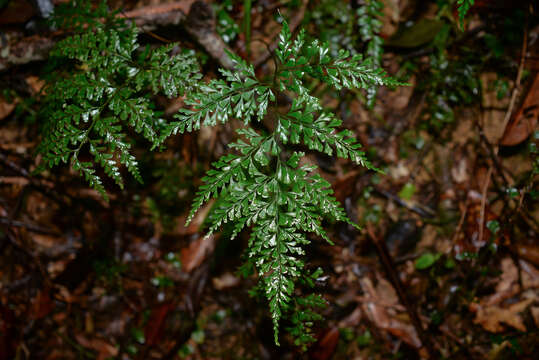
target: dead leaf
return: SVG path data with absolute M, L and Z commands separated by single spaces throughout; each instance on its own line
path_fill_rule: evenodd
M 492 212 L 488 206 L 485 207 L 484 214 L 484 219 L 482 239 L 479 239 L 480 228 L 479 221 L 480 223 L 481 203 L 471 203 L 467 208 L 463 234 L 459 235 L 454 245 L 454 249 L 457 254 L 462 254 L 466 252 L 476 253 L 484 246 L 488 243 L 492 236 L 491 232 L 486 225 L 490 220 L 494 220 L 498 217 Z M 497 245 L 499 242 L 499 236 L 496 236 L 493 240 Z
M 309 358 L 315 360 L 327 360 L 331 359 L 336 349 L 338 343 L 339 337 L 339 329 L 336 327 L 332 327 L 322 336 L 312 348 L 309 354 Z
M 496 295 L 503 294 L 510 294 L 498 301 L 495 300 L 501 296 L 492 297 L 489 299 L 488 304 L 491 305 L 498 303 L 502 300 L 513 295 L 512 287 L 518 283 L 518 270 L 511 258 L 507 257 L 501 261 L 502 273 L 500 279 L 496 287 Z
M 477 313 L 473 323 L 481 325 L 484 329 L 490 332 L 501 332 L 505 330 L 504 324 L 521 331 L 527 331 L 520 313 L 526 309 L 528 305 L 537 300 L 536 296 L 529 296 L 524 291 L 539 287 L 539 272 L 530 264 L 523 260 L 519 260 L 521 270 L 522 284 L 522 289 L 519 285 L 518 280 L 518 269 L 514 262 L 509 256 L 501 260 L 502 273 L 498 282 L 495 293 L 482 299 L 479 303 L 474 303 L 470 305 L 470 311 Z M 513 299 L 517 294 L 521 294 L 521 300 L 508 306 L 504 306 L 503 302 L 508 299 Z
M 520 331 L 527 331 L 522 319 L 520 313 L 526 309 L 528 305 L 534 301 L 534 299 L 526 299 L 511 305 L 506 308 L 501 307 L 496 305 L 492 306 L 483 306 L 480 304 L 473 304 L 470 308 L 471 311 L 476 312 L 476 316 L 473 322 L 482 326 L 487 331 L 495 333 L 506 331 L 503 324 L 510 326 Z
M 536 128 L 539 115 L 539 74 L 537 74 L 522 105 L 511 119 L 506 128 L 500 141 L 500 144 L 504 146 L 512 146 L 517 145 L 525 141 Z
M 2 120 L 11 114 L 11 113 L 15 108 L 17 101 L 11 102 L 7 102 L 6 98 L 0 97 L 0 120 Z
M 13 311 L 4 305 L 0 301 L 0 360 L 8 360 L 13 359 L 15 355 L 15 351 L 18 347 L 17 334 L 14 324 L 15 324 L 15 315 Z
M 510 100 L 508 96 L 498 100 L 496 88 L 495 90 L 492 85 L 498 78 L 497 73 L 484 73 L 480 75 L 482 87 L 482 104 L 484 109 L 482 121 L 482 126 L 486 139 L 492 144 L 497 144 L 500 138 L 503 136 L 504 130 L 503 126 L 505 114 L 505 109 L 508 107 Z M 509 87 L 513 87 L 511 83 Z
M 338 177 L 334 183 L 331 185 L 334 190 L 334 195 L 337 200 L 341 203 L 343 203 L 346 197 L 350 196 L 354 192 L 356 181 L 357 183 L 357 177 L 360 175 L 359 171 L 351 171 L 342 176 Z
M 518 280 L 518 269 L 514 262 L 511 258 L 507 257 L 501 260 L 502 273 L 494 294 L 488 296 L 481 300 L 481 304 L 484 306 L 491 306 L 499 304 L 505 300 L 510 298 L 528 289 L 539 287 L 539 272 L 530 264 L 521 259 L 519 262 L 522 272 L 521 271 L 522 283 L 522 289 L 520 286 Z
M 469 178 L 470 171 L 467 157 L 461 157 L 460 159 L 456 160 L 455 161 L 454 165 L 451 169 L 451 174 L 454 181 L 458 184 L 460 184 L 468 182 Z
M 397 315 L 396 310 L 404 310 L 399 303 L 397 295 L 391 284 L 380 276 L 376 287 L 373 286 L 372 282 L 368 277 L 364 277 L 360 281 L 363 291 L 371 298 L 362 300 L 362 309 L 372 323 L 373 323 L 379 328 L 385 330 L 410 345 L 419 349 L 422 345 L 414 327 L 410 323 L 402 321 L 400 317 Z
M 29 75 L 31 76 L 26 77 L 26 82 L 32 91 L 33 94 L 35 95 L 39 94 L 41 90 L 44 86 L 45 85 L 45 81 L 41 79 L 37 76 Z
M 185 215 L 181 216 L 177 219 L 175 228 L 172 230 L 171 235 L 187 236 L 195 234 L 198 232 L 208 213 L 214 204 L 215 200 L 212 199 L 199 210 L 193 219 L 186 228 L 185 223 L 187 216 Z
M 51 298 L 48 289 L 43 289 L 37 295 L 33 302 L 33 315 L 34 319 L 39 319 L 43 318 L 49 314 L 54 308 L 54 303 Z
M 0 175 L 0 184 L 9 184 L 16 185 L 22 187 L 26 186 L 29 182 L 29 180 L 27 178 L 23 177 L 16 177 L 18 176 L 10 177 L 1 177 Z
M 200 237 L 196 240 L 191 243 L 188 247 L 181 250 L 181 255 L 182 269 L 186 272 L 190 272 L 201 264 L 205 258 L 207 254 L 212 252 L 214 250 L 216 241 L 214 236 L 210 235 L 209 237 Z
M 361 310 L 361 306 L 357 306 L 356 309 L 345 318 L 341 320 L 338 324 L 338 327 L 341 328 L 349 327 L 353 327 L 357 326 L 360 322 L 362 317 L 363 311 Z
M 227 272 L 220 276 L 221 277 L 216 277 L 212 279 L 213 284 L 216 289 L 218 290 L 222 290 L 228 288 L 237 286 L 240 282 L 240 279 L 229 272 Z
M 8 1 L 6 7 L 0 11 L 0 25 L 15 24 L 21 24 L 26 22 L 35 15 L 35 9 L 32 5 L 30 1 L 24 0 L 20 0 L 18 1 Z
M 523 290 L 528 289 L 539 288 L 539 271 L 534 266 L 522 259 L 520 259 L 519 264 L 522 271 L 521 273 L 522 277 L 522 282 Z
M 531 313 L 535 323 L 538 328 L 539 326 L 539 307 L 531 307 Z
M 84 347 L 98 352 L 97 360 L 104 360 L 110 357 L 114 357 L 118 355 L 118 349 L 114 346 L 104 340 L 98 338 L 94 338 L 90 340 L 81 334 L 76 334 L 75 338 L 80 345 Z
M 167 315 L 175 306 L 171 303 L 165 303 L 152 310 L 152 311 L 144 332 L 145 339 L 148 346 L 152 346 L 158 344 L 161 340 L 163 336 L 164 330 L 165 322 Z
M 523 244 L 519 244 L 515 247 L 517 247 L 517 251 L 519 256 L 524 259 L 532 263 L 537 266 L 539 266 L 539 247 L 536 245 L 528 244 L 530 245 Z

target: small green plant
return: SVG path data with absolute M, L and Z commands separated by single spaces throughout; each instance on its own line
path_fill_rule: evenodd
M 329 183 L 316 172 L 316 167 L 308 163 L 297 146 L 350 160 L 355 164 L 377 170 L 366 158 L 361 146 L 349 130 L 339 130 L 342 121 L 323 109 L 320 100 L 309 93 L 306 82 L 315 79 L 336 88 L 371 89 L 381 85 L 394 86 L 401 85 L 376 65 L 378 61 L 342 50 L 332 56 L 328 44 L 307 40 L 304 30 L 294 40 L 287 24 L 283 24 L 274 58 L 276 65 L 273 75 L 267 80 L 257 79 L 252 66 L 233 54 L 229 54 L 235 65 L 235 70 L 221 70 L 222 78 L 212 80 L 208 83 L 198 82 L 201 76 L 193 56 L 186 54 L 170 56 L 171 46 L 137 53 L 137 30 L 114 17 L 106 17 L 107 21 L 94 23 L 81 34 L 64 39 L 53 54 L 77 61 L 75 66 L 49 88 L 43 141 L 40 148 L 46 167 L 69 161 L 74 169 L 80 171 L 92 186 L 105 195 L 105 189 L 95 171 L 94 164 L 100 164 L 108 175 L 122 187 L 119 164 L 123 164 L 140 181 L 141 177 L 134 157 L 128 151 L 130 147 L 125 130 L 131 128 L 153 143 L 153 149 L 160 147 L 169 136 L 227 122 L 232 119 L 241 119 L 246 126 L 237 130 L 240 139 L 229 145 L 231 152 L 215 162 L 204 178 L 204 183 L 196 195 L 187 222 L 191 221 L 199 208 L 212 197 L 220 199 L 209 217 L 209 235 L 228 223 L 233 223 L 232 239 L 245 228 L 252 228 L 247 251 L 249 262 L 259 273 L 262 288 L 269 303 L 277 345 L 280 319 L 291 314 L 292 325 L 289 329 L 300 345 L 314 341 L 309 328 L 319 317 L 312 310 L 323 305 L 323 300 L 314 294 L 302 298 L 295 294 L 296 282 L 312 288 L 319 271 L 309 274 L 305 268 L 305 247 L 312 239 L 310 233 L 332 243 L 322 224 L 322 220 L 343 221 L 355 226 L 335 198 Z M 187 93 L 186 104 L 169 124 L 158 118 L 148 95 L 159 92 L 171 97 Z M 258 129 L 264 128 L 262 121 L 266 116 L 273 121 L 271 127 L 257 131 L 248 125 L 256 121 Z M 94 161 L 81 161 L 79 157 L 85 145 Z M 290 105 L 283 107 L 278 98 L 290 98 Z
M 428 76 L 418 86 L 426 91 L 426 114 L 428 118 L 427 126 L 437 132 L 441 132 L 455 122 L 455 116 L 454 109 L 460 106 L 467 106 L 479 101 L 480 90 L 479 72 L 478 72 L 480 61 L 473 52 L 463 48 L 462 57 L 467 60 L 461 61 L 455 61 L 447 57 L 447 48 L 451 42 L 450 35 L 450 25 L 444 24 L 433 40 L 434 53 L 430 55 L 430 66 Z

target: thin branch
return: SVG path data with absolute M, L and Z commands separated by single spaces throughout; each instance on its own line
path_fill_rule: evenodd
M 7 217 L 0 217 L 0 224 L 3 224 L 12 227 L 16 227 L 25 228 L 30 231 L 32 232 L 49 235 L 60 235 L 60 234 L 54 231 L 37 225 L 16 220 L 12 220 Z
M 529 12 L 526 15 L 526 21 L 524 27 L 524 33 L 519 66 L 515 82 L 512 93 L 511 99 L 502 124 L 502 128 L 505 130 L 511 118 L 519 90 L 526 57 L 528 38 L 528 30 Z M 492 174 L 494 165 L 492 163 L 488 169 L 484 185 L 482 191 L 479 225 L 479 236 L 478 240 L 482 242 L 484 229 L 485 215 L 486 200 L 488 188 Z M 502 139 L 498 139 L 498 143 L 493 150 L 493 157 L 497 157 L 499 149 L 499 141 Z

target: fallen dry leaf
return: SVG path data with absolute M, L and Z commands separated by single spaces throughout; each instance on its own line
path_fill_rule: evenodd
M 505 113 L 504 108 L 508 107 L 510 100 L 508 96 L 501 99 L 497 98 L 496 90 L 491 87 L 498 77 L 496 73 L 491 72 L 489 73 L 484 73 L 480 76 L 482 87 L 482 92 L 483 96 L 482 101 L 483 108 L 485 109 L 482 119 L 482 126 L 484 134 L 488 141 L 492 144 L 497 144 L 499 140 L 503 135 L 505 129 L 503 127 Z
M 475 253 L 489 242 L 492 236 L 491 232 L 486 225 L 489 221 L 496 219 L 496 214 L 494 214 L 488 206 L 485 207 L 484 214 L 484 219 L 482 239 L 479 239 L 480 225 L 481 203 L 475 202 L 469 205 L 466 212 L 466 216 L 464 224 L 464 232 L 458 236 L 454 245 L 454 249 L 457 254 L 461 254 L 465 252 L 470 252 Z M 495 237 L 493 240 L 497 245 L 499 242 L 499 237 Z
M 506 308 L 501 307 L 496 305 L 492 306 L 483 306 L 479 304 L 473 304 L 471 307 L 471 311 L 476 312 L 476 316 L 473 322 L 482 326 L 487 331 L 495 333 L 501 332 L 505 330 L 504 324 L 505 324 L 523 332 L 527 331 L 522 319 L 520 313 L 525 310 L 528 305 L 534 301 L 534 299 L 526 299 L 511 305 Z
M 0 25 L 24 23 L 26 22 L 36 14 L 35 8 L 32 5 L 30 1 L 8 1 L 4 4 L 8 5 L 0 11 Z
M 537 266 L 539 266 L 539 246 L 534 244 L 518 244 L 516 246 L 518 254 L 520 257 L 528 261 Z
M 520 259 L 519 264 L 522 271 L 521 273 L 522 277 L 522 282 L 523 290 L 539 288 L 539 271 L 534 266 L 522 259 Z
M 531 313 L 535 323 L 538 328 L 539 326 L 539 307 L 531 307 Z
M 7 102 L 7 100 L 2 97 L 0 97 L 0 120 L 2 120 L 11 114 L 11 113 L 15 108 L 16 104 L 16 100 L 15 102 Z
M 214 286 L 217 290 L 221 290 L 232 287 L 236 286 L 240 283 L 240 279 L 229 272 L 227 272 L 222 275 L 218 277 L 212 278 L 212 282 Z
M 170 311 L 174 309 L 174 305 L 171 303 L 165 303 L 152 310 L 150 317 L 144 331 L 145 335 L 146 344 L 150 346 L 158 344 L 161 340 L 164 332 L 165 322 L 167 315 Z
M 481 306 L 491 306 L 499 304 L 505 300 L 514 296 L 527 289 L 539 287 L 539 272 L 530 264 L 521 259 L 519 262 L 522 272 L 521 271 L 522 289 L 520 286 L 518 280 L 518 269 L 514 262 L 511 258 L 507 257 L 501 260 L 502 273 L 498 282 L 495 293 L 481 300 Z
M 338 328 L 334 327 L 329 329 L 312 348 L 309 354 L 309 358 L 315 360 L 327 360 L 331 359 L 334 353 L 338 343 L 339 337 L 339 332 Z
M 512 117 L 506 128 L 500 141 L 500 144 L 504 146 L 512 146 L 517 145 L 525 141 L 536 128 L 539 115 L 539 74 L 537 74 L 522 105 Z
M 31 76 L 26 77 L 26 82 L 32 91 L 33 95 L 39 94 L 41 90 L 44 86 L 45 85 L 45 81 L 36 76 L 31 75 Z
M 33 315 L 34 319 L 40 319 L 48 315 L 54 308 L 54 303 L 50 296 L 48 289 L 43 289 L 37 295 L 33 302 Z
M 1 177 L 0 175 L 0 184 L 7 184 L 16 185 L 21 187 L 26 186 L 29 182 L 29 180 L 27 178 L 23 177 L 19 177 L 15 176 L 11 177 Z
M 208 253 L 212 252 L 215 246 L 216 240 L 214 236 L 210 235 L 209 237 L 200 237 L 196 240 L 191 243 L 188 247 L 181 250 L 181 255 L 182 269 L 186 272 L 190 272 L 201 264 L 205 258 Z
M 405 322 L 398 318 L 395 310 L 403 308 L 398 303 L 398 298 L 396 293 L 391 284 L 380 276 L 376 287 L 373 286 L 372 282 L 367 276 L 359 280 L 363 290 L 372 299 L 363 301 L 361 305 L 363 311 L 367 316 L 371 322 L 375 324 L 378 328 L 385 330 L 410 345 L 419 349 L 422 345 L 414 327 L 409 323 Z
M 485 330 L 496 333 L 501 332 L 505 330 L 504 324 L 521 331 L 527 331 L 520 314 L 532 303 L 538 300 L 537 296 L 532 296 L 526 295 L 525 291 L 529 289 L 534 289 L 539 287 L 539 272 L 530 264 L 523 260 L 519 260 L 521 271 L 522 289 L 518 282 L 518 269 L 514 262 L 509 256 L 501 260 L 502 273 L 498 282 L 495 293 L 482 299 L 479 303 L 474 303 L 470 305 L 470 311 L 477 313 L 473 323 L 481 325 Z M 517 302 L 507 306 L 502 303 L 508 299 L 513 299 L 517 294 L 521 294 L 521 299 Z M 532 290 L 531 294 L 536 294 Z
M 187 227 L 185 226 L 185 222 L 187 218 L 187 215 L 181 216 L 177 219 L 175 228 L 169 233 L 172 235 L 187 236 L 195 234 L 198 232 L 208 213 L 214 204 L 215 201 L 212 199 L 206 204 L 202 207 L 197 212 L 195 216 Z
M 96 338 L 90 339 L 86 338 L 83 334 L 76 334 L 75 338 L 80 345 L 84 347 L 98 352 L 97 360 L 104 360 L 110 357 L 114 357 L 118 355 L 118 349 L 114 346 L 104 340 Z

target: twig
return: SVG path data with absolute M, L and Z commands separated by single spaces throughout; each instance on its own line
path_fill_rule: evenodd
M 184 21 L 190 5 L 194 1 L 179 1 L 181 2 L 176 2 L 158 5 L 143 7 L 122 13 L 119 17 L 122 17 L 130 19 L 134 19 L 135 24 L 144 28 L 144 29 L 153 28 L 163 24 L 170 25 L 177 25 Z
M 480 139 L 486 147 L 487 151 L 490 156 L 497 171 L 502 178 L 506 186 L 510 183 L 509 182 L 505 174 L 505 172 L 499 160 L 495 151 L 495 147 L 493 147 L 486 137 L 481 126 L 477 120 L 476 124 L 479 130 Z
M 49 235 L 61 235 L 56 232 L 55 231 L 32 224 L 16 220 L 12 220 L 6 217 L 0 217 L 0 224 L 2 224 L 13 227 L 18 227 L 25 228 L 30 231 L 37 233 L 39 233 Z
M 375 191 L 381 195 L 395 202 L 399 205 L 411 211 L 416 213 L 422 217 L 432 219 L 436 213 L 431 209 L 425 206 L 421 207 L 410 205 L 404 201 L 398 196 L 391 193 L 383 189 L 375 188 Z
M 47 186 L 41 181 L 37 178 L 31 175 L 28 171 L 9 159 L 7 155 L 6 155 L 0 151 L 0 163 L 2 163 L 16 173 L 21 176 L 22 176 L 28 180 L 31 186 L 42 193 L 60 204 L 70 206 L 72 198 L 68 195 L 62 196 L 53 189 Z
M 524 27 L 524 31 L 520 62 L 509 105 L 502 124 L 502 128 L 505 130 L 510 119 L 515 105 L 520 85 L 525 62 L 525 57 L 527 50 L 528 28 L 528 23 L 529 13 L 527 13 Z M 485 216 L 486 199 L 488 188 L 494 165 L 491 164 L 488 169 L 482 192 L 480 215 L 479 224 L 479 236 L 478 240 L 482 241 L 483 237 Z M 493 157 L 497 157 L 499 149 L 499 143 L 501 139 L 498 139 L 498 143 L 493 150 Z
M 517 74 L 517 78 L 516 78 L 509 106 L 505 115 L 502 128 L 505 129 L 511 117 L 516 101 L 519 90 L 521 80 L 525 62 L 525 56 L 527 51 L 528 25 L 528 16 L 527 14 L 524 30 L 523 42 L 521 51 L 521 55 L 520 62 Z
M 484 184 L 483 185 L 482 192 L 480 212 L 479 227 L 479 233 L 478 242 L 482 242 L 483 238 L 484 226 L 485 213 L 486 203 L 487 192 L 490 181 L 490 178 L 492 174 L 493 167 L 491 164 L 488 169 Z
M 37 256 L 31 251 L 27 249 L 18 242 L 15 238 L 13 234 L 12 229 L 7 228 L 7 226 L 3 226 L 6 228 L 6 233 L 4 239 L 6 239 L 9 244 L 15 249 L 25 255 L 35 264 L 39 271 L 46 286 L 52 289 L 52 281 L 49 276 L 45 266 L 42 263 L 39 257 Z
M 462 212 L 461 217 L 459 221 L 458 225 L 454 234 L 451 243 L 454 244 L 455 244 L 457 240 L 461 230 L 464 223 L 465 218 L 467 213 L 468 207 L 468 202 L 469 202 L 468 198 L 467 198 L 464 205 L 464 209 Z

